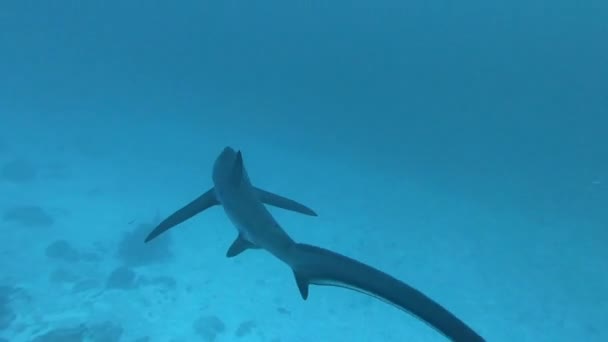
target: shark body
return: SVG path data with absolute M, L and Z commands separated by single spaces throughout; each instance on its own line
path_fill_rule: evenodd
M 226 214 L 238 231 L 238 235 L 225 254 L 229 257 L 234 257 L 249 249 L 264 249 L 291 267 L 300 293 L 304 301 L 309 297 L 309 284 L 335 286 L 351 289 L 375 297 L 411 314 L 426 323 L 452 341 L 463 342 L 486 341 L 479 334 L 445 308 L 421 292 L 390 275 L 356 260 L 326 249 L 294 241 L 282 228 L 264 205 L 267 204 L 308 215 L 317 216 L 313 210 L 293 200 L 257 188 L 252 185 L 243 163 L 242 153 L 227 146 L 216 159 L 213 169 L 213 188 L 171 215 L 154 228 L 144 242 L 148 242 L 170 229 L 212 206 L 221 205 Z

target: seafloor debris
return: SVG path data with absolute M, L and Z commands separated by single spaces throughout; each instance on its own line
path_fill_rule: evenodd
M 106 287 L 109 289 L 120 289 L 124 290 L 133 289 L 138 286 L 137 281 L 137 276 L 135 272 L 131 268 L 124 266 L 120 266 L 110 273 L 106 282 Z
M 170 250 L 171 239 L 169 234 L 147 244 L 143 242 L 148 233 L 155 227 L 151 224 L 139 224 L 131 231 L 125 234 L 118 247 L 117 256 L 124 265 L 131 267 L 143 266 L 153 264 L 165 262 L 172 258 L 172 253 Z
M 35 165 L 28 161 L 24 159 L 14 159 L 4 164 L 0 169 L 0 179 L 11 182 L 16 183 L 27 183 L 33 181 L 37 178 L 38 174 L 38 170 Z
M 56 259 L 71 262 L 78 262 L 81 258 L 81 253 L 72 246 L 68 241 L 64 240 L 56 240 L 47 246 L 45 252 L 46 256 L 52 259 Z
M 2 217 L 3 221 L 8 222 L 16 223 L 29 228 L 48 227 L 52 226 L 56 220 L 41 207 L 37 205 L 17 205 L 4 210 Z
M 0 331 L 7 329 L 12 323 L 15 319 L 16 315 L 13 309 L 10 304 L 12 294 L 14 293 L 14 288 L 7 286 L 0 286 Z
M 215 341 L 218 336 L 226 331 L 226 325 L 219 317 L 212 315 L 204 316 L 198 318 L 193 324 L 194 331 L 204 340 L 202 341 L 211 342 Z

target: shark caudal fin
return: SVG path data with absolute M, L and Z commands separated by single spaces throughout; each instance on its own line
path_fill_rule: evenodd
M 213 206 L 219 204 L 219 203 L 215 195 L 214 189 L 212 188 L 185 206 L 173 213 L 154 228 L 145 239 L 146 243 L 152 240 L 168 230 L 174 227 L 196 215 Z
M 415 288 L 379 270 L 358 261 L 320 247 L 297 243 L 292 246 L 289 258 L 298 288 L 303 299 L 309 298 L 309 284 L 343 287 L 369 295 L 388 303 L 416 317 L 453 341 L 458 342 L 482 342 L 486 340 L 448 310 Z

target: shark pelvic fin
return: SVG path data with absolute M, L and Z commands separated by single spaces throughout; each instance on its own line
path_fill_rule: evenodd
M 235 257 L 248 249 L 253 249 L 257 248 L 254 244 L 247 240 L 240 234 L 239 234 L 227 251 L 225 255 L 229 258 Z

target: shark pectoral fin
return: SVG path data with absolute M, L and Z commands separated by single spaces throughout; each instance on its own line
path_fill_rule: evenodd
M 236 256 L 248 249 L 253 249 L 257 248 L 254 244 L 247 240 L 240 234 L 239 234 L 227 251 L 226 256 L 229 258 Z
M 309 286 L 310 284 L 308 279 L 299 274 L 298 274 L 296 270 L 293 270 L 293 271 L 298 288 L 303 299 L 305 300 L 308 298 L 309 292 Z
M 212 188 L 185 206 L 173 213 L 154 228 L 145 239 L 145 242 L 149 242 L 164 232 L 189 219 L 199 213 L 219 203 L 215 195 L 214 189 Z
M 302 204 L 290 199 L 281 196 L 264 190 L 259 188 L 255 188 L 260 201 L 266 204 L 287 210 L 292 211 L 311 216 L 318 216 L 313 210 Z

